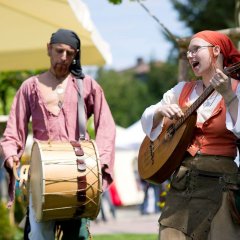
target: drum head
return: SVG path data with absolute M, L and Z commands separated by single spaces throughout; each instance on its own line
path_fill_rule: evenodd
M 40 148 L 38 144 L 38 142 L 34 142 L 32 149 L 31 158 L 31 175 L 30 188 L 30 192 L 32 195 L 33 208 L 35 212 L 35 215 L 36 221 L 40 221 L 42 218 L 42 205 L 44 201 L 44 197 L 43 196 L 45 183 L 44 182 L 45 177 L 44 176 L 42 163 L 41 156 Z

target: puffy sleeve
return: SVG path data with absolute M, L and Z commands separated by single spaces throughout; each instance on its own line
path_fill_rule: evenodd
M 228 110 L 227 108 L 226 115 L 226 125 L 227 129 L 231 131 L 239 138 L 240 138 L 240 105 L 239 103 L 238 106 L 238 112 L 237 119 L 235 125 L 233 124 L 232 119 L 228 111 Z M 238 98 L 240 104 L 240 85 L 239 83 L 238 86 L 236 90 L 236 94 Z
M 99 153 L 100 157 L 100 161 L 102 169 L 103 179 L 103 188 L 104 190 L 112 183 L 113 179 L 113 170 L 115 155 L 115 144 L 116 130 L 115 123 L 112 116 L 110 109 L 106 100 L 102 89 L 98 83 L 95 80 L 91 79 L 91 98 L 88 102 L 88 106 L 90 104 L 94 115 L 95 139 Z
M 27 88 L 25 83 L 24 82 L 16 94 L 13 102 L 7 123 L 7 125 L 0 143 L 2 150 L 4 163 L 6 159 L 7 159 L 11 156 L 16 155 L 20 158 L 23 153 L 25 146 L 28 130 L 28 123 L 30 116 L 30 108 L 28 103 L 29 103 L 27 95 Z
M 141 122 L 143 130 L 148 137 L 153 141 L 158 137 L 161 132 L 163 125 L 163 121 L 161 121 L 157 127 L 153 129 L 153 119 L 155 111 L 162 105 L 162 101 L 160 101 L 160 102 L 154 105 L 149 106 L 144 112 L 141 118 Z
M 148 137 L 153 141 L 158 137 L 162 130 L 162 129 L 164 122 L 162 121 L 159 123 L 157 127 L 153 129 L 152 127 L 153 125 L 153 119 L 155 111 L 161 106 L 163 105 L 170 104 L 178 104 L 178 100 L 183 87 L 185 83 L 186 82 L 181 82 L 176 85 L 176 86 L 169 90 L 163 95 L 163 99 L 159 102 L 156 104 L 152 105 L 145 109 L 145 110 L 142 115 L 141 120 L 141 122 L 143 130 Z

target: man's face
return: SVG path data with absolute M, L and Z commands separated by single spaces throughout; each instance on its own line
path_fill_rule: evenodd
M 64 77 L 69 74 L 69 68 L 76 55 L 76 50 L 70 46 L 65 44 L 48 44 L 48 54 L 50 58 L 51 66 L 51 70 L 54 74 L 55 72 L 56 77 Z

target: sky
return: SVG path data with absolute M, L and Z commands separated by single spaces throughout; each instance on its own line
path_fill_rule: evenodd
M 108 0 L 82 0 L 87 6 L 89 10 L 91 18 L 95 27 L 101 36 L 109 45 L 112 56 L 112 64 L 106 66 L 118 70 L 122 70 L 136 65 L 136 60 L 138 57 L 142 57 L 146 63 L 153 59 L 159 61 L 165 61 L 171 48 L 171 44 L 165 38 L 162 32 L 163 30 L 159 23 L 150 16 L 139 3 L 135 1 L 123 0 L 123 3 L 119 5 L 114 5 L 108 2 Z M 180 37 L 185 37 L 190 35 L 190 31 L 178 19 L 177 12 L 172 8 L 170 0 L 146 0 L 141 2 L 149 9 L 152 14 L 156 16 L 163 25 L 173 34 Z

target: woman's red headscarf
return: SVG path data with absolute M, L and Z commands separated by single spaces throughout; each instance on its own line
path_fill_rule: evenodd
M 199 32 L 192 36 L 192 40 L 194 38 L 200 38 L 206 41 L 215 46 L 216 45 L 220 46 L 221 50 L 221 54 L 222 53 L 224 57 L 224 61 L 223 65 L 227 67 L 235 63 L 240 61 L 240 54 L 238 50 L 236 48 L 233 43 L 227 35 L 226 37 L 226 35 L 216 31 L 204 30 L 206 31 L 203 31 Z

